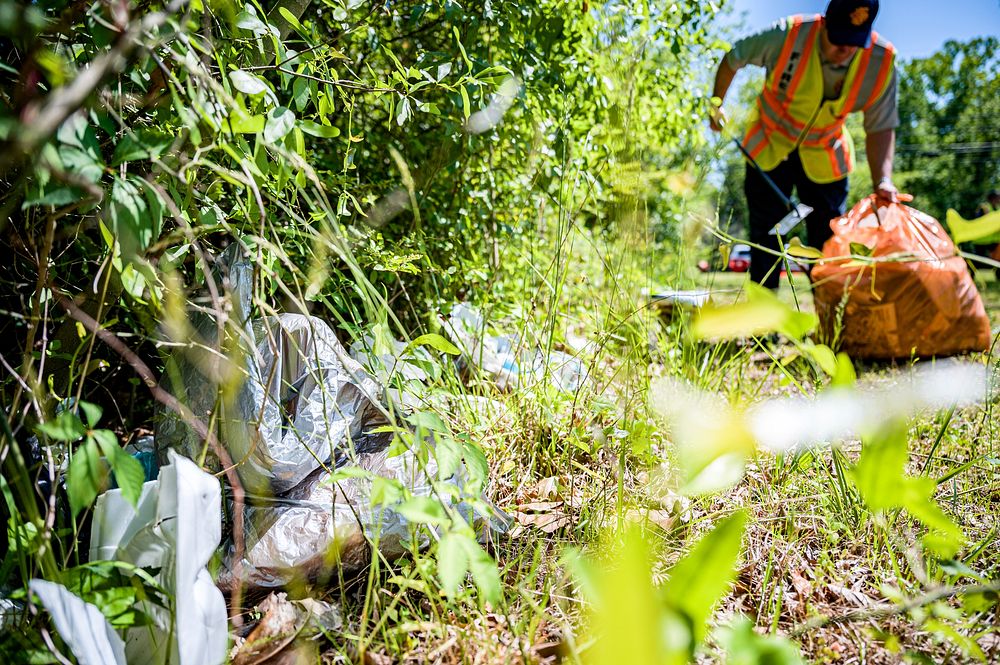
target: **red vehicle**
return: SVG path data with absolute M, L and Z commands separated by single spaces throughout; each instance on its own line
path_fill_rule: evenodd
M 750 246 L 743 244 L 734 244 L 730 253 L 728 264 L 728 269 L 733 272 L 748 272 L 750 264 Z
M 728 270 L 734 272 L 748 272 L 751 260 L 750 255 L 750 246 L 743 244 L 735 244 L 731 251 L 728 264 Z M 805 266 L 796 261 L 789 259 L 788 264 L 793 272 L 806 272 Z M 783 267 L 781 273 L 785 272 Z

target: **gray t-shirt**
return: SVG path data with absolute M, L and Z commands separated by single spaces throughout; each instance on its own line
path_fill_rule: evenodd
M 737 70 L 749 64 L 764 67 L 769 75 L 776 64 L 785 40 L 787 28 L 787 19 L 780 19 L 773 26 L 738 41 L 726 56 L 729 66 Z M 878 100 L 864 112 L 864 129 L 868 134 L 895 128 L 900 124 L 897 105 L 897 74 L 894 66 L 887 89 Z M 839 97 L 850 62 L 841 66 L 821 61 L 825 99 L 835 99 Z

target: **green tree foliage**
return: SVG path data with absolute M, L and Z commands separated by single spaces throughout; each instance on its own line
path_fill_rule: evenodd
M 988 191 L 1000 185 L 1000 127 L 997 122 L 1000 112 L 1000 80 L 996 75 L 1000 62 L 1000 41 L 995 37 L 983 37 L 964 42 L 948 41 L 940 51 L 927 58 L 914 59 L 900 67 L 899 105 L 901 125 L 897 133 L 897 169 L 900 188 L 915 195 L 915 205 L 941 220 L 947 208 L 954 208 L 967 217 L 972 217 Z

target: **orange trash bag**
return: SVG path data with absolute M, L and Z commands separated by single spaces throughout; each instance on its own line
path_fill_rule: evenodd
M 862 200 L 844 216 L 830 221 L 834 235 L 823 246 L 823 258 L 812 270 L 815 308 L 826 339 L 854 358 L 882 359 L 936 356 L 987 350 L 991 339 L 990 323 L 979 294 L 966 265 L 939 221 L 901 203 L 890 203 L 873 195 Z

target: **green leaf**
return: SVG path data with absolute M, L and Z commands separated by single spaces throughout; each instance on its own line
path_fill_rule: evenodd
M 227 120 L 226 127 L 235 134 L 254 134 L 262 132 L 264 128 L 266 120 L 266 116 L 262 115 L 248 115 L 241 112 L 231 114 Z
M 1000 211 L 994 211 L 970 221 L 964 219 L 953 209 L 948 209 L 946 213 L 946 221 L 955 243 L 977 242 L 977 244 L 986 244 L 990 241 L 997 242 L 996 238 L 1000 233 Z
M 502 586 L 496 563 L 482 548 L 474 539 L 468 536 L 463 536 L 463 542 L 469 562 L 469 565 L 473 580 L 482 599 L 493 604 L 498 604 L 502 597 Z
M 75 147 L 87 153 L 96 159 L 100 154 L 100 144 L 93 126 L 88 121 L 85 111 L 78 111 L 69 117 L 60 125 L 56 135 L 58 140 L 65 145 Z
M 797 646 L 794 642 L 779 636 L 758 634 L 749 620 L 741 618 L 719 632 L 719 642 L 725 648 L 727 656 L 724 662 L 728 665 L 799 665 L 804 662 Z
M 399 103 L 396 118 L 397 125 L 401 126 L 411 117 L 411 107 L 409 98 L 403 98 Z
M 85 194 L 81 189 L 75 187 L 59 186 L 54 183 L 50 183 L 28 196 L 22 204 L 22 210 L 38 205 L 54 206 L 58 207 L 70 204 L 84 198 Z
M 335 138 L 341 134 L 339 127 L 323 125 L 309 120 L 304 120 L 299 123 L 299 126 L 304 133 L 321 138 Z
M 633 525 L 626 531 L 621 543 L 615 542 L 612 548 L 613 561 L 597 570 L 591 577 L 593 593 L 592 603 L 593 613 L 589 632 L 594 642 L 592 650 L 588 650 L 587 662 L 593 665 L 613 665 L 629 663 L 672 665 L 686 663 L 693 650 L 689 630 L 681 624 L 681 617 L 664 606 L 651 577 L 653 557 L 649 546 L 638 527 Z
M 469 559 L 466 553 L 466 548 L 463 542 L 463 536 L 453 533 L 446 533 L 441 538 L 438 544 L 438 576 L 441 581 L 442 589 L 448 596 L 453 597 L 457 594 L 459 587 L 464 580 L 469 568 Z
M 381 505 L 394 504 L 401 500 L 404 488 L 398 480 L 376 475 L 371 478 L 371 501 L 373 505 Z
M 773 332 L 779 332 L 792 339 L 800 340 L 817 325 L 818 319 L 814 314 L 797 311 L 781 301 L 769 289 L 749 282 L 747 286 L 747 301 L 727 306 L 718 306 L 708 305 L 700 310 L 691 330 L 695 336 L 702 339 L 731 338 L 757 336 Z
M 857 379 L 856 371 L 850 358 L 846 353 L 841 352 L 836 355 L 836 370 L 832 376 L 831 384 L 835 386 L 852 386 L 856 383 Z
M 304 110 L 309 103 L 312 90 L 311 87 L 311 81 L 301 77 L 297 77 L 292 84 L 292 98 L 295 108 L 300 112 Z M 303 120 L 303 125 L 306 123 Z
M 159 222 L 151 212 L 144 192 L 145 186 L 142 181 L 129 175 L 125 178 L 116 176 L 112 188 L 110 204 L 107 209 L 110 225 L 120 246 L 123 257 L 130 261 L 143 252 L 159 236 Z
M 855 256 L 871 257 L 873 255 L 874 249 L 867 246 L 861 243 L 851 242 L 849 246 L 851 254 Z
M 278 13 L 287 21 L 289 25 L 297 31 L 305 35 L 307 34 L 304 28 L 294 14 L 286 8 L 282 6 L 278 6 Z
M 746 520 L 745 512 L 737 511 L 699 541 L 684 558 L 671 569 L 669 579 L 664 589 L 664 597 L 669 606 L 683 613 L 690 621 L 695 643 L 700 643 L 706 635 L 706 627 L 714 606 L 726 592 L 735 577 L 735 568 L 740 551 Z
M 405 419 L 417 428 L 432 432 L 443 433 L 450 433 L 450 429 L 438 415 L 431 411 L 416 411 Z
M 51 420 L 38 425 L 37 429 L 50 438 L 55 440 L 68 442 L 75 441 L 83 437 L 86 433 L 86 429 L 79 417 L 75 414 L 67 411 L 64 411 Z
M 964 531 L 932 500 L 937 484 L 932 478 L 907 476 L 904 470 L 909 457 L 906 427 L 901 424 L 894 424 L 865 440 L 859 461 L 850 471 L 851 478 L 865 502 L 874 511 L 888 511 L 903 508 L 932 531 L 923 538 L 924 546 L 944 558 L 953 556 L 965 542 Z
M 70 460 L 67 472 L 66 485 L 71 511 L 74 517 L 82 510 L 91 505 L 97 495 L 107 487 L 107 472 L 99 457 L 98 446 L 94 439 L 88 438 L 86 442 L 77 449 Z
M 79 402 L 80 409 L 83 413 L 89 427 L 96 427 L 101 417 L 103 411 L 101 407 L 95 404 L 84 401 Z
M 460 351 L 456 346 L 440 335 L 431 333 L 422 335 L 414 339 L 407 347 L 429 346 L 444 353 L 452 355 L 460 355 Z
M 954 627 L 938 619 L 929 619 L 922 624 L 922 629 L 938 635 L 945 640 L 951 642 L 961 650 L 966 660 L 976 660 L 983 663 L 987 662 L 986 656 L 976 641 L 972 638 L 955 629 Z
M 396 511 L 405 518 L 412 522 L 422 524 L 445 524 L 448 520 L 443 507 L 438 500 L 428 497 L 413 497 L 396 507 Z
M 123 136 L 116 146 L 111 165 L 116 166 L 129 161 L 159 158 L 172 144 L 175 137 L 171 135 L 160 132 L 148 130 L 142 130 Z
M 823 252 L 814 247 L 803 245 L 799 238 L 793 237 L 785 247 L 786 253 L 793 257 L 811 259 L 819 259 L 823 258 Z
M 820 367 L 824 373 L 831 377 L 835 376 L 838 371 L 838 362 L 837 357 L 831 349 L 827 345 L 806 343 L 802 348 Z
M 88 182 L 95 184 L 99 182 L 104 174 L 104 167 L 103 162 L 99 155 L 73 147 L 61 146 L 59 150 L 59 156 L 63 169 L 75 175 Z
M 230 80 L 234 88 L 240 92 L 251 96 L 255 96 L 263 94 L 268 91 L 268 87 L 265 81 L 255 75 L 243 70 L 236 70 L 229 72 Z
M 137 506 L 145 479 L 145 473 L 141 463 L 122 449 L 119 445 L 114 433 L 109 430 L 95 430 L 92 435 L 99 445 L 101 450 L 106 458 L 119 488 L 121 489 L 123 497 L 133 505 Z
M 250 31 L 258 36 L 262 36 L 266 34 L 277 34 L 277 31 L 271 26 L 265 23 L 259 18 L 253 5 L 247 3 L 244 9 L 236 18 L 236 27 Z
M 269 143 L 276 143 L 291 131 L 295 125 L 295 114 L 290 110 L 285 107 L 278 107 L 269 111 L 263 133 L 264 140 Z
M 481 490 L 489 476 L 489 463 L 483 451 L 474 443 L 470 442 L 466 442 L 463 447 L 465 463 L 469 474 L 469 481 L 475 487 Z
M 462 457 L 462 448 L 461 444 L 450 436 L 444 436 L 436 437 L 434 451 L 438 466 L 438 477 L 443 480 L 451 477 L 458 470 Z
M 465 86 L 460 86 L 459 89 L 461 95 L 463 111 L 463 118 L 467 120 L 471 114 L 471 105 L 468 93 L 465 88 Z

